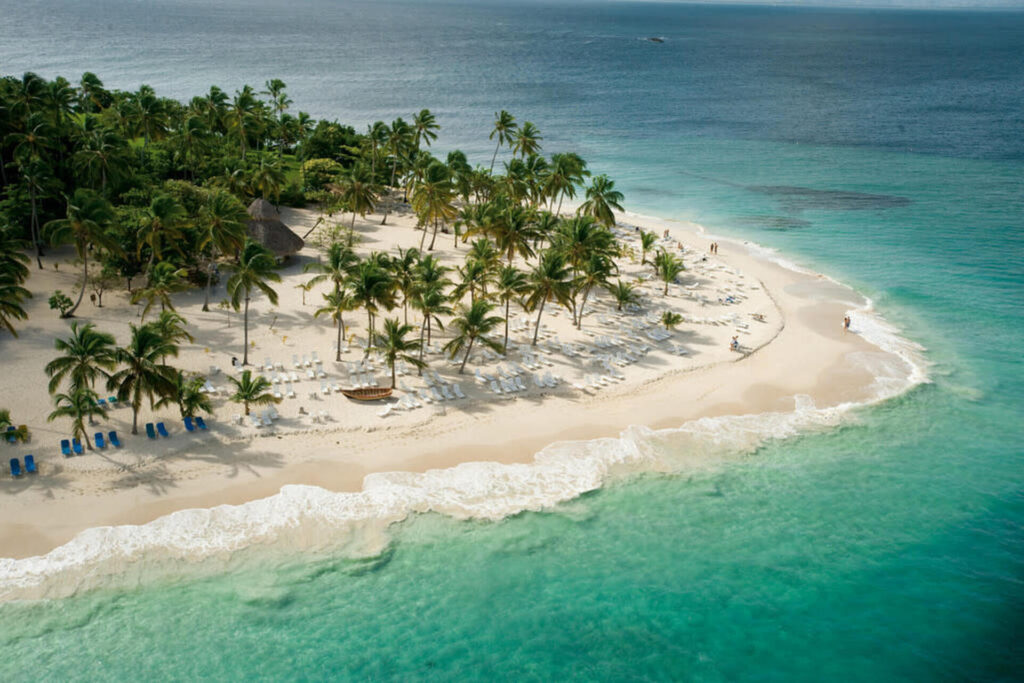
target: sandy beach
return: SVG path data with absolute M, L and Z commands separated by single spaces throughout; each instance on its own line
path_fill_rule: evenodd
M 68 250 L 51 252 L 44 271 L 33 269 L 28 285 L 34 294 L 20 338 L 0 340 L 4 361 L 0 392 L 15 421 L 32 429 L 32 443 L 4 449 L 10 457 L 35 454 L 39 475 L 0 478 L 0 556 L 16 558 L 45 554 L 89 527 L 146 523 L 174 511 L 240 503 L 272 495 L 288 484 L 312 484 L 334 491 L 359 491 L 367 474 L 383 472 L 424 472 L 476 461 L 522 463 L 553 442 L 615 436 L 628 426 L 673 427 L 696 418 L 793 411 L 795 396 L 808 396 L 818 408 L 868 400 L 873 396 L 878 365 L 900 361 L 859 335 L 857 315 L 850 333 L 842 329 L 843 316 L 866 305 L 861 295 L 822 276 L 787 269 L 739 242 L 719 238 L 719 254 L 708 254 L 710 239 L 694 224 L 623 215 L 617 231 L 636 254 L 619 261 L 621 279 L 632 282 L 652 269 L 640 265 L 636 226 L 670 236 L 659 245 L 682 254 L 687 270 L 665 295 L 660 281 L 640 282 L 644 295 L 640 311 L 619 313 L 607 293 L 596 296 L 578 332 L 565 312 L 543 315 L 540 346 L 530 347 L 535 315 L 512 308 L 514 350 L 503 360 L 475 352 L 463 375 L 442 353 L 428 353 L 430 381 L 440 394 L 462 392 L 467 398 L 437 401 L 429 385 L 411 369 L 402 375 L 392 402 L 412 392 L 418 405 L 381 415 L 383 403 L 352 403 L 335 389 L 351 385 L 350 370 L 363 358 L 366 318 L 359 311 L 346 318 L 351 341 L 340 362 L 335 362 L 335 329 L 328 319 L 312 317 L 327 285 L 311 290 L 302 304 L 303 265 L 320 257 L 313 232 L 302 252 L 283 268 L 277 308 L 257 297 L 250 315 L 250 363 L 269 377 L 285 372 L 288 383 L 275 384 L 285 395 L 272 426 L 255 428 L 225 396 L 233 356 L 242 357 L 242 315 L 216 306 L 202 313 L 202 290 L 175 296 L 176 310 L 188 320 L 196 343 L 186 344 L 174 365 L 206 375 L 218 390 L 208 432 L 186 433 L 176 409 L 140 412 L 139 423 L 164 420 L 172 436 L 155 440 L 131 435 L 131 409 L 121 406 L 91 432 L 117 430 L 125 446 L 64 458 L 57 444 L 68 435 L 66 421 L 46 422 L 52 405 L 43 368 L 54 356 L 53 339 L 66 334 L 70 323 L 46 308 L 46 297 L 54 290 L 74 291 L 79 277 Z M 417 246 L 421 236 L 409 214 L 392 215 L 383 227 L 378 214 L 355 220 L 359 253 Z M 123 289 L 105 294 L 102 309 L 86 302 L 77 315 L 123 341 L 140 314 Z M 475 373 L 495 377 L 518 372 L 524 389 L 497 395 Z M 318 211 L 284 209 L 283 218 L 300 236 L 317 223 Z M 439 235 L 436 255 L 449 265 L 461 264 L 467 246 L 453 247 L 451 235 Z M 681 313 L 685 321 L 670 333 L 655 322 L 664 309 Z M 371 369 L 362 368 L 384 386 L 391 378 L 379 361 Z M 448 336 L 438 332 L 430 346 L 439 350 Z M 322 362 L 323 378 L 315 375 L 314 351 Z M 223 283 L 214 291 L 213 304 L 225 298 Z M 561 380 L 554 387 L 537 385 L 547 377 Z M 739 336 L 741 352 L 730 350 L 732 336 Z

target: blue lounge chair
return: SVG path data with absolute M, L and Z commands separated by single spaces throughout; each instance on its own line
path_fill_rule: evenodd
M 62 454 L 66 457 L 71 456 L 71 449 L 70 442 L 68 439 L 64 439 L 60 442 Z
M 37 473 L 37 468 L 34 460 L 34 456 L 30 454 L 24 457 L 25 465 L 25 469 L 27 473 L 32 474 Z
M 103 433 L 102 432 L 98 432 L 94 434 L 94 441 L 97 449 L 104 449 L 106 446 Z
M 81 442 L 75 437 L 72 441 L 72 449 L 76 455 L 82 455 L 84 451 Z
M 154 429 L 154 425 L 151 423 L 146 423 L 145 428 L 148 438 L 152 439 L 156 439 L 156 434 Z
M 166 428 L 164 422 L 160 422 L 156 424 L 157 432 L 163 437 L 169 437 L 169 433 L 168 433 Z
M 96 402 L 97 405 L 103 408 L 107 408 L 107 400 L 103 398 L 99 398 Z
M 8 442 L 12 444 L 16 442 L 16 435 L 15 437 L 16 430 L 15 426 L 12 425 L 7 427 L 6 434 L 6 438 Z
M 195 422 L 199 429 L 206 430 L 207 426 L 203 417 L 197 416 L 195 418 Z
M 10 467 L 12 475 L 15 477 L 21 476 L 22 473 L 21 466 L 17 458 L 10 458 Z
M 195 427 L 193 423 L 193 418 L 190 416 L 184 418 L 183 422 L 187 432 L 195 432 Z
M 108 435 L 109 441 L 113 446 L 117 448 L 121 448 L 122 446 L 116 431 L 110 431 Z
M 117 399 L 115 396 L 111 396 L 107 398 L 107 402 L 110 407 L 115 408 L 117 407 L 118 403 Z

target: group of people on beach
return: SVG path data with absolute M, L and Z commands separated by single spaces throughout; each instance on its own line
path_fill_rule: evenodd
M 718 252 L 718 246 L 719 246 L 717 242 L 714 242 L 710 244 L 709 251 L 711 254 L 717 254 Z

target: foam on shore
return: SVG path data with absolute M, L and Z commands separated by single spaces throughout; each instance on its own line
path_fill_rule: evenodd
M 876 314 L 869 301 L 855 312 L 856 331 L 885 353 L 863 353 L 858 360 L 875 377 L 871 398 L 863 402 L 818 409 L 809 396 L 794 396 L 793 411 L 701 418 L 670 429 L 657 430 L 631 425 L 616 438 L 554 443 L 541 450 L 530 464 L 508 464 L 480 461 L 422 473 L 396 472 L 368 474 L 362 491 L 338 493 L 314 486 L 288 485 L 271 497 L 240 504 L 177 511 L 143 525 L 90 528 L 46 555 L 22 559 L 0 559 L 0 600 L 59 598 L 106 586 L 121 588 L 208 571 L 223 571 L 256 558 L 296 552 L 368 557 L 381 553 L 389 544 L 388 526 L 417 513 L 437 512 L 458 519 L 498 520 L 523 511 L 546 510 L 628 474 L 643 471 L 672 472 L 707 466 L 724 458 L 752 451 L 767 442 L 839 424 L 852 409 L 889 399 L 928 380 L 928 369 L 920 346 L 899 336 L 898 330 Z

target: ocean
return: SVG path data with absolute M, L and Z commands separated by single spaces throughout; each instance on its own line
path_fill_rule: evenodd
M 462 679 L 484 680 L 1019 680 L 1024 666 L 1024 371 L 1024 12 L 881 11 L 624 2 L 343 2 L 339 0 L 157 1 L 0 0 L 0 72 L 68 76 L 94 70 L 110 87 L 154 86 L 160 93 L 186 99 L 215 83 L 228 90 L 281 77 L 299 109 L 357 126 L 430 108 L 443 126 L 437 150 L 464 149 L 476 163 L 489 164 L 492 113 L 503 108 L 541 128 L 545 152 L 574 150 L 616 181 L 630 211 L 699 222 L 711 233 L 746 239 L 859 289 L 902 337 L 922 346 L 928 380 L 885 402 L 833 416 L 766 415 L 688 425 L 656 434 L 638 424 L 617 441 L 562 446 L 569 449 L 654 452 L 671 472 L 610 477 L 603 487 L 546 510 L 481 522 L 422 513 L 390 527 L 353 525 L 351 543 L 333 553 L 265 552 L 215 567 L 167 573 L 58 600 L 0 605 L 0 680 Z

